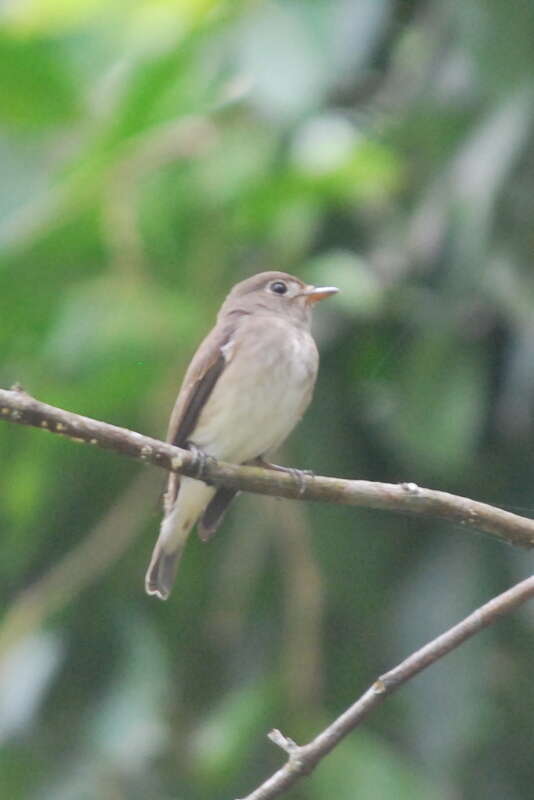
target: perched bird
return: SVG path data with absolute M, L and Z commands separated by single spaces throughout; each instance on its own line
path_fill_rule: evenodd
M 272 271 L 258 274 L 235 285 L 221 307 L 214 327 L 199 347 L 186 373 L 170 419 L 167 441 L 181 447 L 191 447 L 208 456 L 238 464 L 257 463 L 270 466 L 265 459 L 285 440 L 302 416 L 311 399 L 318 369 L 318 352 L 310 332 L 311 310 L 316 302 L 337 293 L 336 287 L 313 287 L 286 273 Z M 183 549 L 193 527 L 200 519 L 198 532 L 202 539 L 207 540 L 217 528 L 226 509 L 236 494 L 236 490 L 210 486 L 199 480 L 171 473 L 164 502 L 164 514 L 159 535 L 146 576 L 145 585 L 147 593 L 165 599 L 169 596 Z

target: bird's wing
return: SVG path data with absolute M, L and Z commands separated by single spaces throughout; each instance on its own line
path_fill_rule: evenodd
M 167 436 L 167 442 L 184 448 L 196 425 L 199 416 L 203 408 L 228 362 L 228 357 L 223 348 L 229 344 L 236 330 L 237 320 L 229 319 L 227 325 L 215 327 L 203 341 L 192 360 L 186 373 L 171 416 Z M 175 501 L 179 487 L 179 475 L 171 472 L 165 497 L 165 509 L 168 514 Z
M 219 526 L 229 506 L 239 491 L 236 489 L 221 487 L 217 491 L 207 506 L 198 524 L 197 529 L 198 535 L 201 540 L 205 542 L 211 538 Z

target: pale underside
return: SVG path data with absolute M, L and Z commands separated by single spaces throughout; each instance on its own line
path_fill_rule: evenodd
M 223 348 L 226 364 L 200 414 L 189 441 L 209 456 L 234 463 L 244 463 L 260 456 L 268 456 L 284 441 L 300 419 L 310 402 L 317 372 L 318 358 L 316 346 L 309 332 L 304 329 L 297 329 L 282 319 L 266 317 L 259 336 L 257 329 L 262 320 L 257 317 L 253 320 L 243 320 L 237 347 L 231 339 Z M 215 489 L 199 481 L 182 477 L 178 495 L 171 511 L 172 519 L 168 531 L 174 530 L 179 518 L 184 528 L 190 527 L 215 493 Z
M 274 450 L 284 441 L 301 417 L 310 401 L 317 371 L 318 358 L 315 344 L 308 330 L 298 329 L 285 320 L 267 315 L 258 336 L 261 319 L 245 319 L 241 327 L 238 346 L 231 340 L 223 349 L 226 365 L 200 414 L 190 440 L 203 451 L 216 458 L 241 463 Z
M 273 314 L 256 314 L 240 319 L 238 328 L 216 351 L 224 357 L 223 367 L 201 408 L 187 440 L 206 454 L 220 460 L 242 463 L 268 455 L 284 441 L 303 415 L 311 399 L 318 366 L 318 354 L 314 340 L 307 329 Z M 173 474 L 170 479 L 166 499 L 166 513 L 147 579 L 147 591 L 166 597 L 174 574 L 177 559 L 192 527 L 214 497 L 217 490 L 198 480 L 182 476 L 179 480 Z M 188 409 L 186 405 L 175 410 L 181 414 L 171 425 L 171 431 L 178 429 Z

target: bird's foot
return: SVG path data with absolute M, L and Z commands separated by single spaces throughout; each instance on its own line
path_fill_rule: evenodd
M 310 470 L 302 470 L 292 467 L 274 464 L 266 460 L 262 457 L 259 457 L 248 463 L 267 469 L 286 473 L 292 476 L 299 483 L 299 496 L 303 496 L 306 489 L 306 479 L 309 478 L 314 479 L 314 472 Z
M 193 478 L 202 479 L 205 483 L 209 483 L 205 476 L 206 470 L 209 464 L 214 462 L 216 460 L 204 451 L 191 442 L 188 442 L 187 449 L 191 452 L 193 459 L 191 466 L 193 471 Z

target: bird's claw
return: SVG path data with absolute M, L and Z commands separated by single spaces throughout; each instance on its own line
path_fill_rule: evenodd
M 292 476 L 299 483 L 299 489 L 298 493 L 300 498 L 304 495 L 306 488 L 306 478 L 312 478 L 313 480 L 314 474 L 312 470 L 301 470 L 297 468 L 279 465 L 268 462 L 262 458 L 260 458 L 255 460 L 255 464 L 264 468 L 286 473 Z
M 289 473 L 298 483 L 299 487 L 298 492 L 300 498 L 305 494 L 306 488 L 306 482 L 307 478 L 313 479 L 314 475 L 313 471 L 309 470 L 302 470 L 295 468 L 288 468 Z
M 204 476 L 209 463 L 215 460 L 205 452 L 189 441 L 188 445 L 188 449 L 191 453 L 193 457 L 191 467 L 194 472 L 193 477 L 206 481 Z

